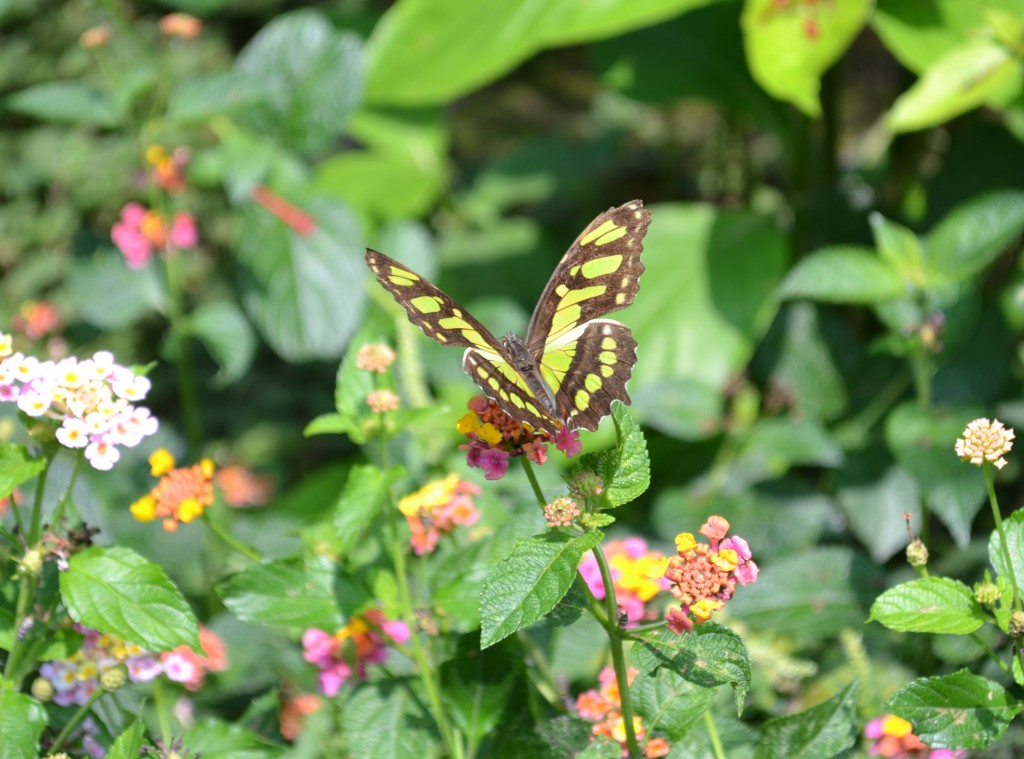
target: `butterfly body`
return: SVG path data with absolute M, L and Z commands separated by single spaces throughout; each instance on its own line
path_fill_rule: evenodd
M 572 244 L 555 269 L 531 317 L 525 339 L 510 333 L 500 341 L 451 297 L 398 262 L 375 251 L 367 250 L 366 262 L 378 281 L 406 311 L 410 321 L 441 344 L 464 346 L 463 367 L 477 385 L 511 417 L 553 434 L 563 427 L 595 430 L 601 418 L 609 413 L 612 400 L 630 401 L 626 388 L 636 357 L 636 343 L 627 325 L 601 317 L 632 304 L 643 269 L 640 254 L 650 215 L 638 200 L 610 209 L 596 217 Z

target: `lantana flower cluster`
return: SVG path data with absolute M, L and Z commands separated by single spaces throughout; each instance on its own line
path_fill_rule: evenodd
M 1015 435 L 1013 430 L 1004 426 L 1002 422 L 985 418 L 979 418 L 970 422 L 963 431 L 962 437 L 956 440 L 955 449 L 957 456 L 963 460 L 980 467 L 986 462 L 993 464 L 998 469 L 1002 469 L 1007 463 L 1004 455 L 1010 451 Z
M 135 402 L 144 399 L 150 388 L 149 380 L 116 363 L 111 352 L 101 351 L 84 360 L 70 357 L 57 361 L 42 361 L 12 350 L 11 336 L 0 333 L 0 401 L 14 402 L 22 412 L 31 417 L 49 419 L 59 423 L 55 437 L 61 445 L 73 449 L 84 448 L 84 456 L 96 470 L 110 470 L 120 457 L 119 446 L 135 447 L 146 437 L 157 432 L 158 422 L 148 408 L 134 406 Z
M 911 722 L 891 714 L 886 714 L 871 721 L 865 727 L 864 734 L 871 742 L 867 753 L 872 756 L 880 756 L 886 759 L 964 759 L 967 755 L 965 750 L 931 749 L 914 734 Z
M 140 204 L 132 202 L 123 207 L 119 220 L 111 230 L 111 239 L 124 256 L 129 268 L 138 269 L 144 267 L 152 258 L 155 252 L 186 249 L 194 247 L 198 239 L 194 217 L 190 213 L 183 211 L 177 212 L 171 217 L 154 210 L 148 209 Z
M 207 671 L 221 671 L 227 667 L 224 644 L 214 632 L 200 626 L 200 642 L 206 656 L 199 655 L 186 646 L 180 646 L 173 651 L 160 653 L 151 652 L 111 634 L 105 634 L 78 624 L 73 627 L 84 636 L 82 647 L 67 659 L 44 662 L 40 668 L 40 676 L 53 688 L 53 701 L 60 706 L 84 705 L 99 688 L 109 684 L 113 673 L 123 666 L 131 682 L 148 682 L 163 674 L 173 681 L 182 683 L 192 691 L 200 687 Z
M 460 479 L 455 473 L 444 478 L 431 481 L 417 491 L 400 499 L 398 508 L 405 517 L 411 532 L 410 543 L 415 553 L 421 555 L 432 552 L 436 547 L 442 534 L 450 533 L 456 526 L 472 526 L 481 517 L 471 497 L 481 492 L 475 483 Z
M 130 506 L 131 513 L 138 521 L 149 522 L 161 517 L 164 530 L 174 533 L 181 523 L 188 523 L 201 516 L 214 501 L 213 479 L 214 475 L 214 465 L 211 459 L 204 459 L 199 463 L 189 467 L 175 468 L 175 459 L 168 450 L 160 448 L 149 457 L 152 475 L 161 479 L 149 492 Z
M 649 550 L 646 542 L 638 536 L 619 541 L 611 541 L 603 546 L 615 588 L 615 598 L 619 609 L 627 615 L 629 624 L 634 624 L 650 616 L 645 605 L 660 592 L 669 589 L 669 582 L 663 577 L 667 559 L 660 552 Z M 592 552 L 588 552 L 580 563 L 578 571 L 595 597 L 602 600 L 605 596 L 605 589 L 597 560 Z
M 668 560 L 664 576 L 670 582 L 669 591 L 681 602 L 683 606 L 670 608 L 666 614 L 667 626 L 678 634 L 689 632 L 695 624 L 706 621 L 712 613 L 721 609 L 732 596 L 737 584 L 746 585 L 756 581 L 759 569 L 751 559 L 752 554 L 746 541 L 738 536 L 726 538 L 730 525 L 722 516 L 711 516 L 700 529 L 700 534 L 708 538 L 709 544 L 698 543 L 692 533 L 681 533 L 676 536 L 677 554 Z
M 408 626 L 402 621 L 388 620 L 380 610 L 372 609 L 352 619 L 334 634 L 315 628 L 306 629 L 302 638 L 305 660 L 320 668 L 319 681 L 321 690 L 328 698 L 336 695 L 342 685 L 350 679 L 365 680 L 367 664 L 383 663 L 387 658 L 389 642 L 401 645 L 409 641 L 410 633 Z
M 494 401 L 481 396 L 474 396 L 467 404 L 469 411 L 457 423 L 457 430 L 471 441 L 460 448 L 467 450 L 467 463 L 470 467 L 481 468 L 488 480 L 500 480 L 508 469 L 510 457 L 525 456 L 530 461 L 539 465 L 547 460 L 547 445 L 554 442 L 557 448 L 571 457 L 579 453 L 581 447 L 578 430 L 563 428 L 554 436 L 539 430 L 535 431 L 527 424 L 517 421 L 504 412 Z
M 623 749 L 623 756 L 629 756 L 626 741 L 625 723 L 621 713 L 621 697 L 614 669 L 606 666 L 599 675 L 600 688 L 596 690 L 588 690 L 577 696 L 576 709 L 582 718 L 593 723 L 591 731 L 594 736 L 604 736 L 620 744 Z M 662 737 L 651 737 L 644 746 L 644 756 L 650 759 L 667 756 L 672 746 Z M 641 717 L 633 716 L 633 728 L 638 742 L 643 743 L 646 736 L 646 729 Z M 631 685 L 637 674 L 637 670 L 631 666 L 627 673 L 627 682 Z

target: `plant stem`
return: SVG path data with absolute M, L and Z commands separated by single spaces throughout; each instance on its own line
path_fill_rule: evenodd
M 161 740 L 164 746 L 169 747 L 172 741 L 171 734 L 171 728 L 167 708 L 167 700 L 164 693 L 161 679 L 158 677 L 153 680 L 154 705 L 156 712 L 161 735 Z
M 198 397 L 188 344 L 185 335 L 185 316 L 184 293 L 180 268 L 180 253 L 172 250 L 165 258 L 165 266 L 168 296 L 168 317 L 170 325 L 170 335 L 177 372 L 183 422 L 188 449 L 189 458 L 193 460 L 198 457 L 202 437 L 198 403 Z
M 27 537 L 27 541 L 30 546 L 38 542 L 41 536 L 42 512 L 42 507 L 47 479 L 54 457 L 48 457 L 45 466 L 38 476 L 35 493 L 30 523 L 30 528 Z
M 71 496 L 72 490 L 79 474 L 84 457 L 84 452 L 81 450 L 75 452 L 75 461 L 69 481 L 64 493 L 59 501 L 52 517 L 52 522 L 55 526 L 59 525 L 64 516 L 64 512 Z
M 57 753 L 64 742 L 88 714 L 91 710 L 94 703 L 107 692 L 101 688 L 97 688 L 88 699 L 86 703 L 80 706 L 55 739 L 53 743 L 50 747 L 50 753 L 53 754 Z
M 530 484 L 539 505 L 542 509 L 547 503 L 537 480 L 530 461 L 524 456 L 519 458 Z
M 609 566 L 600 545 L 591 550 L 597 560 L 605 590 L 605 605 L 608 618 L 603 625 L 608 636 L 620 698 L 620 708 L 629 756 L 635 758 L 641 755 L 634 728 L 634 720 L 624 648 L 624 637 L 621 630 L 617 625 L 618 613 L 614 584 Z
M 262 555 L 254 549 L 240 541 L 232 535 L 216 520 L 204 513 L 203 517 L 207 526 L 219 539 L 239 553 L 251 560 L 258 563 L 263 560 Z
M 969 638 L 985 651 L 987 656 L 1009 676 L 1013 677 L 1011 667 L 1005 663 L 987 643 L 976 633 L 970 633 Z
M 21 678 L 18 674 L 25 646 L 23 641 L 19 639 L 17 633 L 27 615 L 38 586 L 38 577 L 22 577 L 19 586 L 19 593 L 17 598 L 14 625 L 15 633 L 9 654 L 4 669 L 4 678 L 14 682 L 20 682 Z
M 704 711 L 704 720 L 714 755 L 718 759 L 725 759 L 726 756 L 717 729 L 711 710 Z
M 1000 543 L 1008 574 L 1014 590 L 1014 610 L 1021 611 L 1021 595 L 1001 516 L 999 507 L 994 488 L 994 484 L 991 469 L 992 465 L 986 461 L 982 467 L 994 520 L 999 535 Z

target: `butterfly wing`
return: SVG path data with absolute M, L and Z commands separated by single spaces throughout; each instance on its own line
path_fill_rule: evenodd
M 508 414 L 516 420 L 529 423 L 536 429 L 545 429 L 553 432 L 558 426 L 538 401 L 525 380 L 513 366 L 505 347 L 464 308 L 436 286 L 396 261 L 376 251 L 366 250 L 366 262 L 378 281 L 405 310 L 410 321 L 439 343 L 466 347 L 462 365 L 474 382 Z
M 594 219 L 573 243 L 554 271 L 531 318 L 526 340 L 528 351 L 534 356 L 541 375 L 554 394 L 557 415 L 571 427 L 593 430 L 610 410 L 612 400 L 630 401 L 626 388 L 636 359 L 636 342 L 627 326 L 612 320 L 597 318 L 630 305 L 634 300 L 644 268 L 641 259 L 644 238 L 650 221 L 650 213 L 636 200 L 608 210 Z

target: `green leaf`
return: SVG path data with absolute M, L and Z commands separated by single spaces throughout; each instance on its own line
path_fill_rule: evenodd
M 689 634 L 678 635 L 664 629 L 658 636 L 643 637 L 641 645 L 633 646 L 633 663 L 642 671 L 649 674 L 659 667 L 667 667 L 678 676 L 703 688 L 714 688 L 727 683 L 733 686 L 737 708 L 741 714 L 745 699 L 750 689 L 752 675 L 748 650 L 742 639 L 737 634 L 725 627 L 713 622 L 706 622 L 696 626 Z
M 928 272 L 941 283 L 962 281 L 979 273 L 996 259 L 1024 229 L 1024 191 L 1005 190 L 991 192 L 961 204 L 948 214 L 934 227 L 926 242 Z
M 1003 526 L 1011 559 L 1013 572 L 1018 581 L 1024 581 L 1024 511 L 1017 510 L 1004 519 Z M 1002 548 L 1002 544 L 998 530 L 993 530 L 990 535 L 988 546 L 988 556 L 990 564 L 994 567 L 999 578 L 1008 580 L 1010 576 Z
M 876 562 L 883 563 L 907 546 L 906 523 L 903 516 L 908 504 L 917 502 L 920 492 L 914 480 L 906 470 L 894 465 L 884 451 L 877 455 L 873 449 L 850 458 L 837 473 L 837 488 L 836 497 L 853 533 L 857 536 Z M 919 530 L 920 515 L 914 514 L 911 529 Z
M 185 80 L 173 90 L 169 100 L 167 118 L 177 124 L 186 125 L 202 124 L 216 116 L 243 113 L 260 105 L 268 97 L 263 83 L 259 80 L 234 70 L 203 73 Z
M 285 13 L 267 24 L 238 55 L 235 69 L 239 76 L 259 85 L 264 94 L 262 107 L 250 109 L 243 120 L 255 131 L 272 135 L 290 148 L 307 154 L 324 151 L 342 131 L 346 118 L 358 105 L 362 96 L 363 81 L 360 40 L 355 34 L 338 32 L 320 12 L 307 9 Z
M 681 677 L 669 668 L 661 667 L 650 673 L 638 675 L 630 688 L 636 712 L 645 718 L 647 729 L 662 732 L 672 741 L 682 740 L 713 705 L 718 693 L 716 688 L 702 686 Z
M 772 719 L 765 723 L 763 737 L 755 755 L 755 759 L 824 759 L 842 754 L 854 744 L 857 738 L 855 701 L 854 697 L 855 683 L 851 683 L 833 697 L 811 708 L 790 716 Z
M 602 508 L 615 508 L 636 499 L 650 486 L 650 462 L 645 440 L 639 425 L 620 401 L 614 401 L 611 409 L 618 436 L 617 447 L 613 449 L 583 456 L 573 471 L 588 470 L 599 475 L 605 483 L 601 498 Z
M 151 651 L 168 651 L 180 645 L 187 645 L 195 651 L 200 650 L 197 621 L 186 600 L 160 567 L 127 548 L 94 546 L 71 556 L 68 570 L 60 573 L 59 584 L 62 599 L 74 621 L 99 631 L 113 634 Z
M 730 482 L 733 487 L 781 478 L 794 466 L 838 467 L 843 461 L 843 452 L 821 424 L 812 419 L 792 420 L 784 418 L 767 418 L 756 421 L 739 446 L 731 466 Z
M 274 759 L 282 754 L 280 746 L 258 736 L 238 724 L 230 724 L 214 719 L 208 718 L 186 731 L 183 737 L 183 744 L 188 747 L 189 751 L 199 755 L 204 759 Z
M 706 4 L 709 0 L 613 0 L 596 4 L 581 2 L 548 2 L 544 0 L 523 0 L 513 3 L 466 3 L 461 0 L 409 0 L 393 5 L 377 23 L 367 45 L 367 101 L 406 105 L 446 103 L 495 79 L 545 46 L 572 44 L 608 37 L 669 18 L 688 8 Z
M 42 83 L 17 92 L 7 97 L 3 103 L 10 109 L 49 122 L 104 127 L 112 127 L 120 124 L 121 116 L 115 103 L 107 93 L 81 82 L 73 81 L 53 81 Z
M 522 651 L 516 646 L 497 646 L 484 651 L 478 650 L 476 635 L 465 635 L 461 640 L 455 656 L 444 664 L 441 670 L 442 700 L 453 721 L 472 745 L 479 745 L 485 737 L 492 734 L 506 716 L 506 706 L 522 665 Z
M 341 731 L 350 747 L 358 747 L 359 754 L 376 759 L 403 759 L 429 756 L 434 743 L 432 734 L 425 726 L 421 699 L 409 683 L 393 680 L 385 683 L 363 684 L 346 700 L 341 719 Z
M 278 560 L 256 565 L 234 575 L 219 584 L 217 590 L 226 605 L 240 620 L 284 627 L 315 628 L 332 631 L 338 628 L 342 622 L 333 593 L 334 573 L 333 564 L 325 558 L 312 558 L 306 561 L 299 558 Z
M 480 598 L 481 634 L 481 648 L 486 648 L 539 620 L 552 609 L 566 594 L 576 576 L 579 563 L 584 553 L 598 544 L 604 536 L 600 531 L 594 531 L 575 538 L 559 533 L 546 533 L 537 537 L 517 541 L 511 553 L 490 572 L 484 584 Z
M 33 458 L 25 445 L 3 444 L 0 448 L 0 498 L 8 498 L 18 486 L 39 474 L 46 466 L 46 458 Z
M 203 343 L 220 368 L 217 378 L 222 384 L 228 384 L 243 377 L 250 367 L 256 350 L 256 339 L 250 324 L 236 304 L 225 300 L 204 303 L 187 315 L 184 326 L 185 330 Z
M 983 677 L 962 670 L 949 675 L 915 680 L 895 694 L 884 709 L 912 722 L 917 737 L 933 749 L 983 749 L 1003 736 L 1010 722 L 1024 707 L 1000 685 Z
M 903 280 L 917 284 L 923 284 L 925 278 L 924 269 L 924 251 L 921 241 L 913 231 L 883 216 L 877 212 L 872 212 L 869 216 L 869 220 L 880 259 L 890 264 L 896 271 L 900 272 Z
M 286 360 L 297 362 L 315 358 L 330 359 L 337 357 L 355 332 L 362 314 L 365 298 L 363 282 L 367 274 L 363 261 L 364 251 L 355 217 L 349 209 L 333 201 L 315 197 L 305 204 L 305 209 L 317 222 L 316 230 L 309 234 L 302 234 L 289 228 L 262 208 L 247 206 L 237 252 L 238 260 L 253 276 L 255 287 L 248 292 L 244 302 L 251 316 L 273 349 Z
M 828 337 L 831 325 L 829 315 L 816 304 L 809 302 L 792 302 L 779 316 L 778 322 L 782 327 L 783 333 L 769 386 L 781 389 L 791 399 L 792 406 L 799 409 L 801 417 L 807 416 L 810 421 L 832 421 L 842 416 L 849 406 L 849 394 L 844 376 L 840 368 L 843 357 L 836 356 Z M 827 440 L 826 449 L 834 449 L 835 441 L 818 429 L 815 438 Z M 734 413 L 738 399 L 733 397 Z
M 791 636 L 798 641 L 816 641 L 837 634 L 846 627 L 857 627 L 863 624 L 864 614 L 873 596 L 870 590 L 878 581 L 878 569 L 864 557 L 846 548 L 831 547 L 804 552 L 782 558 L 763 567 L 755 584 L 740 588 L 729 602 L 729 615 L 754 629 L 771 629 L 776 635 Z M 757 544 L 751 544 L 756 558 L 759 550 Z
M 47 714 L 44 706 L 30 696 L 13 691 L 5 684 L 0 684 L 0 758 L 5 759 L 36 759 L 39 755 L 39 739 L 43 730 L 47 724 Z
M 886 118 L 889 129 L 894 133 L 915 131 L 938 125 L 984 104 L 1008 104 L 1019 94 L 1024 83 L 1024 66 L 1010 50 L 989 39 L 972 39 L 943 56 L 927 69 L 919 81 L 897 99 Z
M 75 257 L 67 276 L 67 287 L 77 313 L 89 324 L 102 330 L 120 330 L 132 325 L 145 315 L 165 310 L 166 302 L 157 267 L 151 264 L 137 270 L 128 267 L 122 254 L 104 247 L 90 257 Z
M 106 759 L 137 759 L 140 755 L 140 750 L 143 745 L 143 739 L 145 735 L 145 726 L 137 719 L 116 738 L 106 755 Z
M 871 249 L 857 246 L 833 246 L 818 250 L 802 260 L 792 269 L 780 288 L 780 298 L 808 298 L 824 302 L 866 304 L 896 299 L 905 295 L 904 283 L 895 269 L 876 255 Z
M 958 634 L 969 634 L 980 628 L 985 623 L 985 615 L 971 588 L 956 580 L 942 577 L 927 577 L 900 584 L 883 592 L 872 606 L 869 620 L 877 621 L 887 628 L 901 632 L 912 632 Z
M 342 555 L 347 554 L 362 541 L 364 532 L 379 513 L 389 486 L 403 475 L 403 469 L 395 468 L 385 471 L 370 465 L 354 465 L 350 471 L 344 489 L 335 505 L 333 522 Z
M 949 529 L 958 545 L 965 546 L 970 538 L 970 527 L 974 517 L 984 501 L 986 492 L 983 478 L 978 469 L 957 460 L 954 451 L 955 441 L 968 421 L 981 415 L 970 409 L 927 409 L 909 401 L 893 410 L 886 420 L 885 437 L 890 450 L 899 464 L 911 474 L 924 494 L 926 502 Z
M 774 97 L 790 102 L 810 117 L 818 117 L 821 112 L 819 97 L 821 75 L 838 59 L 853 41 L 870 15 L 873 5 L 870 0 L 849 0 L 841 3 L 781 4 L 773 0 L 746 0 L 741 20 L 745 47 L 751 72 L 760 85 Z

